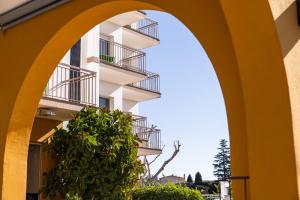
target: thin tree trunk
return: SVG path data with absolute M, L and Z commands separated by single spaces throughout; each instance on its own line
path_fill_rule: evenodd
M 159 174 L 163 171 L 166 166 L 167 165 L 174 159 L 180 150 L 181 145 L 179 141 L 176 142 L 178 143 L 174 143 L 174 149 L 175 149 L 171 157 L 163 163 L 163 164 L 155 174 L 152 178 L 153 179 L 155 179 L 156 180 Z

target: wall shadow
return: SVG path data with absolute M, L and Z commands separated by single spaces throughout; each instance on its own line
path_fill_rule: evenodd
M 277 31 L 280 39 L 282 52 L 284 58 L 289 52 L 290 52 L 300 39 L 300 27 L 298 26 L 297 17 L 297 7 L 296 2 L 293 2 L 275 21 L 277 27 Z

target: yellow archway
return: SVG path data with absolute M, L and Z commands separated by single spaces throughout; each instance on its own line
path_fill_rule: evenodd
M 174 0 L 170 1 L 150 0 L 141 0 L 137 1 L 125 0 L 112 1 L 108 0 L 75 0 L 60 7 L 17 26 L 0 35 L 1 74 L 0 85 L 1 96 L 0 101 L 0 193 L 1 199 L 9 200 L 16 199 L 25 199 L 27 156 L 30 134 L 37 106 L 44 87 L 56 65 L 64 54 L 77 39 L 95 25 L 114 15 L 131 10 L 144 9 L 162 10 L 171 13 L 184 23 L 190 29 L 203 45 L 213 64 L 221 85 L 227 110 L 232 153 L 232 176 L 249 176 L 248 199 L 259 200 L 284 198 L 288 200 L 298 199 L 297 173 L 296 166 L 295 146 L 294 139 L 297 134 L 292 119 L 297 113 L 291 105 L 291 98 L 282 53 L 272 12 L 277 11 L 276 1 L 271 1 L 272 11 L 267 0 L 237 1 Z M 234 199 L 244 199 L 242 185 L 236 182 L 234 186 Z

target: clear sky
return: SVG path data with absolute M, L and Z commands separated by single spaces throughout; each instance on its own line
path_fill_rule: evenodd
M 179 140 L 182 144 L 182 148 L 178 155 L 166 168 L 162 174 L 169 175 L 173 174 L 181 176 L 191 174 L 194 178 L 194 174 L 199 170 L 202 175 L 203 179 L 214 179 L 212 163 L 217 150 L 220 139 L 228 139 L 228 132 L 226 112 L 223 98 L 219 83 L 212 65 L 204 50 L 198 41 L 193 35 L 181 22 L 171 15 L 165 13 L 154 11 L 146 11 L 149 17 L 159 22 L 159 29 L 161 44 L 146 50 L 147 56 L 147 70 L 159 73 L 161 80 L 161 88 L 162 98 L 141 103 L 140 106 L 140 114 L 148 117 L 148 123 L 157 125 L 162 131 L 162 142 L 165 147 L 162 156 L 152 165 L 152 173 L 173 153 L 173 142 Z

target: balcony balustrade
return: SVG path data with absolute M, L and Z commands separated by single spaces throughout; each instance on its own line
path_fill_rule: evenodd
M 145 18 L 129 25 L 126 25 L 125 27 L 140 33 L 147 36 L 151 37 L 157 40 L 159 40 L 158 24 L 159 23 L 155 21 L 148 18 Z
M 143 74 L 146 74 L 146 55 L 144 52 L 128 47 L 124 45 L 106 40 L 100 38 L 99 47 L 100 54 L 99 57 L 100 62 L 107 64 L 127 70 L 132 71 Z
M 138 137 L 142 140 L 148 141 L 146 143 L 141 146 L 145 148 L 156 149 L 161 150 L 161 133 L 160 129 L 153 129 L 149 128 L 146 132 L 142 132 L 137 134 Z
M 43 93 L 43 98 L 47 98 L 64 101 L 71 103 L 86 105 L 90 105 L 95 106 L 97 97 L 96 96 L 96 72 L 91 71 L 77 67 L 61 63 L 60 63 L 55 70 L 49 80 Z
M 133 120 L 133 124 L 132 128 L 133 134 L 138 136 L 142 142 L 141 143 L 141 147 L 146 148 L 161 150 L 161 133 L 160 129 L 158 129 L 151 127 L 148 126 L 147 119 L 146 117 L 136 115 L 132 115 Z
M 147 78 L 138 82 L 130 84 L 127 84 L 127 86 L 128 86 L 144 90 L 160 94 L 160 78 L 159 74 L 150 72 L 147 72 Z

